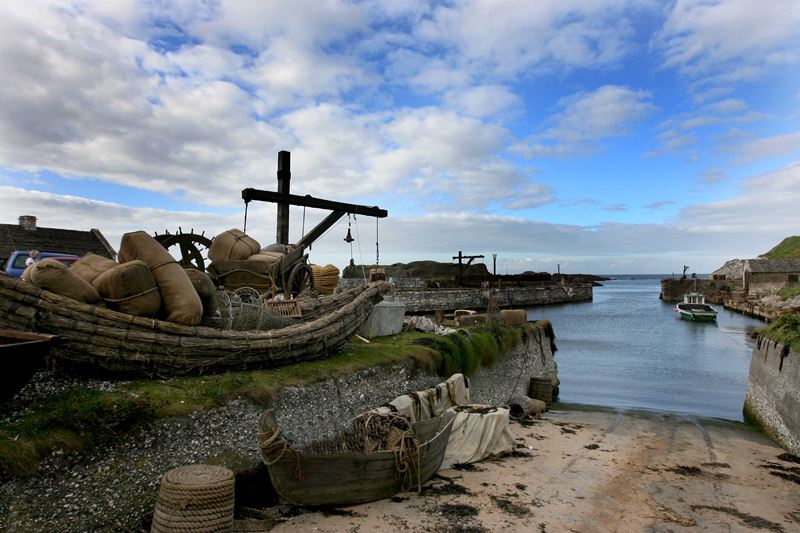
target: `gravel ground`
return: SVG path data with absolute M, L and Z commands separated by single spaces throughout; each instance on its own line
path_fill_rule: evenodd
M 257 443 L 258 419 L 264 408 L 238 398 L 221 408 L 154 422 L 90 453 L 72 454 L 56 451 L 42 462 L 37 477 L 0 482 L 0 530 L 18 532 L 137 531 L 153 511 L 161 475 L 172 468 L 195 463 L 221 464 L 240 472 L 250 471 L 262 465 Z M 410 362 L 363 369 L 303 387 L 287 387 L 278 393 L 272 402 L 286 436 L 299 445 L 334 432 L 355 414 L 384 403 L 401 394 L 431 386 L 442 379 L 421 370 Z M 547 347 L 542 355 L 536 342 L 521 346 L 492 368 L 482 369 L 472 378 L 481 390 L 474 390 L 476 400 L 489 403 L 504 403 L 517 386 L 523 387 L 526 380 L 518 380 L 541 362 L 552 365 L 552 355 Z M 33 400 L 77 386 L 113 390 L 115 383 L 41 372 L 0 412 L 0 418 L 13 419 L 21 415 Z M 269 491 L 266 480 L 255 483 L 255 491 Z
M 157 495 L 160 476 L 170 469 L 187 464 L 210 462 L 259 465 L 260 454 L 257 448 L 257 420 L 262 409 L 244 400 L 233 400 L 226 407 L 195 413 L 187 417 L 160 420 L 88 454 L 67 454 L 58 450 L 41 463 L 39 475 L 31 478 L 11 480 L 0 485 L 0 529 L 7 531 L 47 531 L 51 532 L 118 531 L 133 531 L 152 511 Z M 18 396 L 12 404 L 18 410 L 3 413 L 6 418 L 18 416 L 25 404 L 38 395 L 51 394 L 78 384 L 94 387 L 113 388 L 113 384 L 101 381 L 81 380 L 41 372 Z

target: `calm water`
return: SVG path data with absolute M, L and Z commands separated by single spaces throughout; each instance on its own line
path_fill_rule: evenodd
M 721 305 L 715 305 L 719 313 L 717 325 L 681 321 L 673 310 L 674 305 L 659 301 L 660 284 L 658 279 L 611 280 L 594 289 L 594 302 L 540 307 L 528 310 L 528 320 L 546 319 L 553 323 L 559 350 L 556 355 L 560 380 L 560 401 L 618 407 L 630 407 L 674 411 L 741 421 L 753 340 L 748 339 L 752 328 L 764 326 L 762 322 L 723 309 Z

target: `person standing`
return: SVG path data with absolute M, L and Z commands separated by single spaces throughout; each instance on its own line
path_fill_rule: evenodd
M 39 252 L 36 250 L 31 250 L 28 258 L 27 258 L 25 263 L 26 267 L 27 267 L 39 261 L 38 260 Z

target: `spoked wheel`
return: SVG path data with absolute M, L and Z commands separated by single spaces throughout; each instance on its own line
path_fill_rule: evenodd
M 208 250 L 211 245 L 211 240 L 203 235 L 205 234 L 185 233 L 179 228 L 178 233 L 172 234 L 168 232 L 160 235 L 155 235 L 155 239 L 175 257 L 179 257 L 178 262 L 185 268 L 190 267 L 204 272 L 206 266 Z
M 300 262 L 293 266 L 289 274 L 284 292 L 287 298 L 296 296 L 297 295 L 307 288 L 314 288 L 314 279 L 313 272 L 308 264 L 304 262 Z

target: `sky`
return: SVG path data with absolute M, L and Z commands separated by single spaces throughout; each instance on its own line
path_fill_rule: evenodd
M 318 264 L 387 263 L 428 259 L 450 261 L 459 252 L 497 258 L 497 273 L 537 271 L 609 274 L 634 273 L 711 272 L 728 259 L 755 257 L 800 230 L 800 3 L 796 0 L 659 1 L 593 0 L 465 0 L 460 2 L 293 0 L 30 0 L 0 4 L 0 223 L 16 223 L 18 215 L 36 215 L 39 226 L 102 231 L 115 248 L 126 231 L 201 231 L 209 236 L 244 225 L 243 188 L 276 189 L 277 152 L 292 152 L 291 193 L 386 208 L 388 219 L 359 216 L 349 221 L 356 243 L 346 244 L 347 217 L 312 245 L 310 260 Z M 275 242 L 275 205 L 253 201 L 247 209 L 247 232 L 264 245 Z M 328 213 L 324 210 L 291 208 L 290 241 L 296 241 Z

